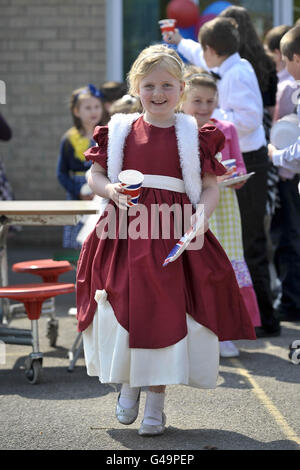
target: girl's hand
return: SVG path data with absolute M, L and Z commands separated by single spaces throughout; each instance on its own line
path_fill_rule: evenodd
M 174 34 L 172 31 L 171 33 L 169 32 L 163 33 L 163 39 L 166 43 L 171 44 L 175 44 L 177 45 L 181 41 L 182 37 L 177 28 L 176 27 Z
M 120 209 L 127 210 L 128 208 L 126 204 L 131 198 L 131 196 L 123 194 L 123 190 L 119 183 L 110 183 L 106 185 L 106 191 L 107 197 L 115 202 L 115 203 Z
M 208 219 L 205 214 L 205 211 L 203 215 L 202 213 L 201 216 L 200 216 L 203 222 L 203 225 L 202 223 L 197 231 L 195 236 L 205 233 L 209 228 L 209 223 Z M 191 217 L 191 225 L 196 225 L 199 221 L 199 216 L 197 212 L 197 210 Z
M 234 170 L 229 170 L 231 171 L 227 172 L 223 175 L 217 177 L 217 182 L 219 183 L 223 181 L 228 179 L 232 173 L 233 171 Z M 237 190 L 238 189 L 240 189 L 246 182 L 247 181 L 242 181 L 242 182 L 230 185 L 227 185 L 226 187 Z M 241 176 L 245 174 L 246 173 L 239 173 L 238 176 Z
M 271 162 L 272 160 L 273 162 L 273 153 L 277 151 L 276 147 L 269 143 L 268 146 L 268 156 Z
M 80 200 L 92 200 L 94 197 L 94 193 L 89 193 L 91 194 L 83 195 L 85 194 L 80 194 L 79 196 Z
M 218 184 L 219 182 L 223 182 L 225 180 L 229 179 L 231 175 L 232 175 L 235 170 L 233 169 L 227 171 L 225 171 L 227 172 L 220 176 L 217 176 L 217 180 Z

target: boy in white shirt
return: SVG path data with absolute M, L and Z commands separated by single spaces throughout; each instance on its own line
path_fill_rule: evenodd
M 300 26 L 298 25 L 287 32 L 280 41 L 280 49 L 288 71 L 296 81 L 300 81 Z M 269 157 L 275 166 L 282 167 L 300 174 L 300 136 L 297 141 L 292 145 L 282 150 L 277 150 L 273 145 L 269 144 L 268 149 Z M 297 112 L 299 119 L 299 126 L 300 124 L 300 109 L 299 96 L 298 98 L 298 103 Z
M 278 173 L 280 178 L 277 186 L 280 198 L 280 206 L 276 208 L 275 212 L 272 218 L 270 233 L 273 244 L 273 250 L 274 264 L 276 268 L 278 276 L 281 282 L 281 292 L 280 301 L 277 307 L 280 315 L 280 319 L 286 321 L 300 320 L 300 292 L 299 288 L 300 282 L 300 200 L 298 187 L 299 183 L 299 176 L 289 169 L 278 166 Z M 280 50 L 280 42 L 286 33 L 291 30 L 292 26 L 282 25 L 273 28 L 267 33 L 264 43 L 268 51 L 272 56 L 275 62 L 279 80 L 278 85 L 276 109 L 274 115 L 274 121 L 280 119 L 286 115 L 296 112 L 297 101 L 297 95 L 300 91 L 299 83 L 290 74 L 287 69 Z M 297 151 L 296 147 L 293 151 Z
M 283 213 L 283 237 L 281 261 L 281 266 L 283 274 L 282 285 L 282 294 L 281 303 L 279 307 L 282 319 L 288 321 L 300 321 L 300 302 L 299 293 L 300 271 L 300 228 L 299 224 L 300 216 L 300 201 L 298 188 L 299 176 L 297 175 L 291 180 L 287 180 L 283 183 L 286 187 L 284 198 L 284 202 L 286 209 Z M 287 70 L 299 84 L 300 78 L 300 26 L 296 26 L 288 31 L 282 38 L 280 42 L 280 50 L 286 65 Z M 285 169 L 296 173 L 300 173 L 300 136 L 297 141 L 292 145 L 282 150 L 277 150 L 273 145 L 269 144 L 268 149 L 269 157 L 273 163 L 281 171 Z M 300 126 L 300 102 L 298 97 L 298 103 L 297 112 Z
M 237 193 L 241 212 L 245 258 L 250 271 L 260 310 L 262 327 L 256 329 L 257 336 L 276 336 L 280 334 L 280 327 L 279 322 L 275 317 L 270 281 L 267 252 L 267 244 L 264 221 L 266 212 L 267 192 L 267 175 L 269 165 L 263 121 L 263 104 L 258 82 L 253 68 L 247 60 L 241 58 L 238 52 L 239 48 L 239 35 L 236 22 L 230 18 L 217 17 L 203 25 L 199 33 L 199 46 L 192 40 L 183 40 L 177 30 L 171 40 L 164 38 L 168 42 L 177 43 L 179 52 L 196 65 L 205 66 L 206 69 L 218 70 L 220 77 L 218 82 L 219 106 L 215 111 L 213 117 L 223 120 L 227 120 L 235 124 L 238 133 L 240 146 L 247 170 L 255 173 Z

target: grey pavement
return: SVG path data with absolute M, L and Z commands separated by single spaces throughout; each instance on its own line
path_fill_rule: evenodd
M 145 438 L 138 436 L 137 432 L 142 418 L 142 413 L 146 394 L 142 392 L 140 413 L 136 422 L 129 426 L 123 426 L 113 417 L 117 393 L 113 386 L 100 383 L 97 377 L 87 377 L 83 356 L 80 357 L 73 372 L 67 372 L 69 362 L 67 354 L 76 336 L 76 319 L 68 314 L 68 309 L 75 305 L 75 294 L 56 297 L 57 316 L 59 320 L 59 334 L 56 347 L 50 347 L 46 332 L 47 316 L 43 314 L 39 322 L 40 348 L 44 355 L 41 383 L 33 385 L 26 380 L 24 373 L 24 361 L 31 350 L 31 346 L 15 345 L 6 345 L 6 362 L 0 366 L 0 450 L 86 450 L 129 451 L 145 449 L 154 450 L 169 450 L 194 451 L 211 449 L 228 450 L 300 450 L 300 365 L 293 364 L 288 358 L 289 346 L 292 341 L 300 338 L 300 323 L 283 322 L 281 337 L 235 342 L 241 351 L 237 362 L 231 359 L 221 359 L 218 387 L 214 390 L 204 390 L 183 386 L 171 386 L 167 387 L 166 406 L 167 426 L 164 436 Z M 29 259 L 51 257 L 58 247 L 36 247 L 30 250 L 13 245 L 9 250 L 9 267 L 14 262 Z M 33 276 L 16 274 L 9 271 L 9 283 L 33 282 Z M 13 318 L 10 327 L 30 328 L 29 321 L 24 315 Z M 74 271 L 62 275 L 59 280 L 69 282 L 75 280 Z

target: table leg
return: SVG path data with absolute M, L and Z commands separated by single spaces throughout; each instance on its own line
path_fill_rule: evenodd
M 3 286 L 8 285 L 8 274 L 7 253 L 7 235 L 9 228 L 9 224 L 2 224 L 0 227 L 0 285 Z M 9 316 L 10 306 L 9 300 L 4 298 L 5 299 L 1 299 L 0 323 L 8 323 Z

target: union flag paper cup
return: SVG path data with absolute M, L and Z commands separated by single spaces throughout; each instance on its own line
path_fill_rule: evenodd
M 226 171 L 232 171 L 233 169 L 233 173 L 228 177 L 231 178 L 238 176 L 236 164 L 236 159 L 229 159 L 227 160 L 221 161 L 222 165 L 228 170 Z
M 118 176 L 119 182 L 120 180 L 120 185 L 123 189 L 123 194 L 132 196 L 126 205 L 130 207 L 138 204 L 138 200 L 140 195 L 142 184 L 143 184 L 144 176 L 142 173 L 136 170 L 125 170 L 120 172 Z
M 162 33 L 164 33 L 175 32 L 176 20 L 177 19 L 163 19 L 159 21 L 158 21 Z
M 170 40 L 175 31 L 176 23 L 176 19 L 165 19 L 158 21 L 164 41 L 166 35 Z

